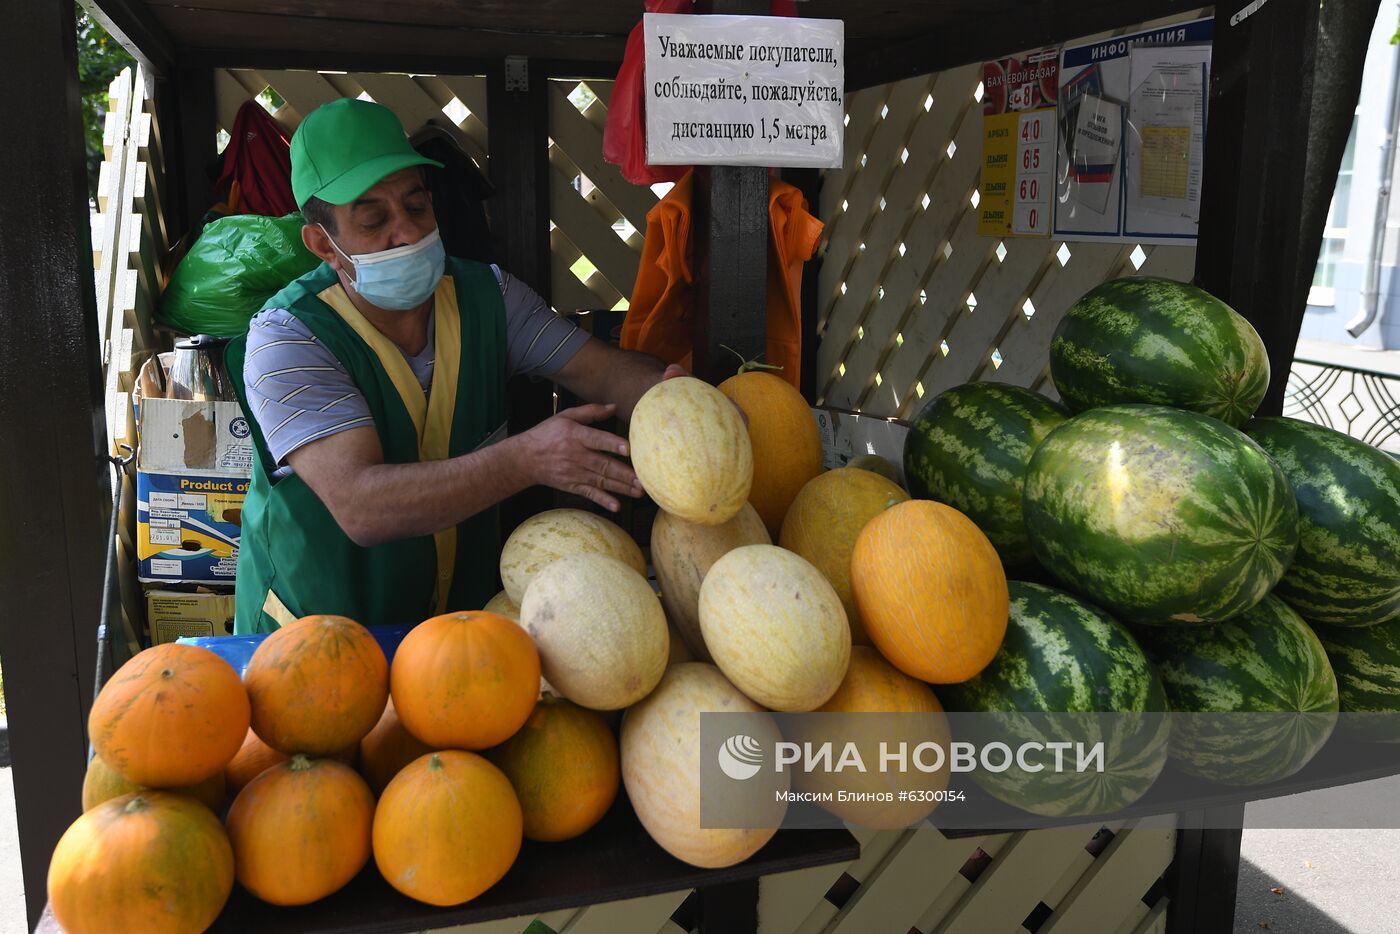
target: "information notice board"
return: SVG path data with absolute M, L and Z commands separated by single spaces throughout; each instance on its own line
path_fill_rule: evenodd
M 1188 243 L 1197 237 L 1213 20 L 1202 19 L 1064 48 L 1060 63 L 1057 121 L 1054 234 L 1061 239 L 1157 243 Z
M 983 163 L 979 187 L 978 232 L 985 235 L 1046 237 L 1050 234 L 1053 206 L 1057 81 L 1059 51 L 1052 48 L 1013 58 L 983 63 Z

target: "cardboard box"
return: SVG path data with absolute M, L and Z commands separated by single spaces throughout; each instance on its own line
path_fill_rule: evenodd
M 906 482 L 903 471 L 903 446 L 909 427 L 895 419 L 869 416 L 827 408 L 814 408 L 813 413 L 821 432 L 825 467 L 829 469 L 844 466 L 853 458 L 865 454 L 877 454 L 891 462 L 897 471 L 902 485 Z
M 153 590 L 146 593 L 147 620 L 152 645 L 171 642 L 185 636 L 219 636 L 232 634 L 234 623 L 234 598 L 233 594 L 201 592 L 189 593 L 161 590 Z
M 234 583 L 243 503 L 250 481 L 253 452 L 250 427 L 237 402 L 204 402 L 159 398 L 152 368 L 163 364 L 154 357 L 142 368 L 137 391 L 139 443 L 137 461 L 137 573 L 143 583 Z

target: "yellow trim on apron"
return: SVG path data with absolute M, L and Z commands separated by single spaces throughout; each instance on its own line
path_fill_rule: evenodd
M 420 461 L 444 460 L 448 458 L 460 367 L 461 345 L 461 323 L 454 282 L 451 276 L 443 276 L 434 293 L 434 370 L 427 400 L 416 376 L 400 348 L 369 322 L 355 306 L 339 283 L 322 291 L 318 297 L 335 311 L 373 350 L 398 392 L 417 429 Z M 457 543 L 457 527 L 453 525 L 434 534 L 437 557 L 437 584 L 434 602 L 439 614 L 445 613 L 454 571 Z
M 262 609 L 263 612 L 277 622 L 279 627 L 287 626 L 295 622 L 297 618 L 285 605 L 272 589 L 268 589 Z

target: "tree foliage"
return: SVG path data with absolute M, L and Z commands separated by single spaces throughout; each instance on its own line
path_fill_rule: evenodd
M 100 167 L 103 157 L 103 135 L 107 102 L 107 89 L 114 78 L 125 68 L 134 66 L 134 60 L 81 6 L 77 6 L 77 47 L 78 73 L 82 104 L 88 185 L 90 197 L 95 201 Z

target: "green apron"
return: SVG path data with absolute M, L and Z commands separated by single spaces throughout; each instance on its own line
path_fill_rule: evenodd
M 235 632 L 269 632 L 306 614 L 338 614 L 368 625 L 414 624 L 441 612 L 482 607 L 496 591 L 499 538 L 497 511 L 493 507 L 439 533 L 362 548 L 351 540 L 309 486 L 296 474 L 273 480 L 275 466 L 247 397 L 243 376 L 246 336 L 227 346 L 226 365 L 251 428 L 255 452 L 251 486 L 244 505 L 237 571 Z M 427 399 L 402 352 L 356 310 L 326 263 L 293 282 L 263 307 L 287 309 L 335 354 L 367 401 L 387 463 L 412 463 L 458 456 L 473 451 L 505 422 L 506 334 L 504 302 L 495 275 L 485 265 L 451 258 L 435 294 L 435 361 L 431 392 Z

